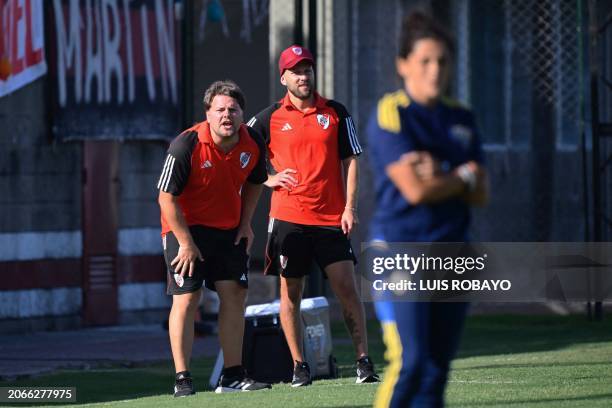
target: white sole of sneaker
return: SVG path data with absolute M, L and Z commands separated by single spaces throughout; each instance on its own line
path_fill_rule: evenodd
M 215 389 L 215 393 L 222 393 L 241 392 L 249 392 L 249 390 L 245 390 L 228 387 L 218 387 Z
M 374 377 L 366 377 L 361 379 L 357 377 L 356 382 L 357 384 L 368 383 L 376 383 L 380 381 L 379 379 L 375 379 Z
M 307 386 L 312 384 L 312 382 L 306 382 L 308 383 L 292 384 L 291 383 L 291 387 L 295 388 L 300 387 Z
M 192 392 L 188 394 L 182 395 L 176 395 L 177 389 L 175 385 L 174 390 L 174 397 L 177 398 L 187 397 L 195 394 L 195 391 Z

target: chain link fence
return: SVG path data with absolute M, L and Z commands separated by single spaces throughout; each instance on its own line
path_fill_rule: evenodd
M 580 128 L 582 99 L 585 93 L 584 84 L 583 54 L 581 34 L 583 23 L 581 19 L 581 2 L 568 0 L 504 0 L 504 6 L 508 20 L 510 38 L 518 58 L 518 63 L 524 66 L 534 80 L 533 84 L 535 93 L 540 100 L 548 104 L 554 109 L 557 140 L 558 145 L 574 145 L 578 143 L 578 135 Z
M 474 239 L 518 241 L 543 240 L 582 240 L 584 236 L 584 203 L 582 199 L 583 184 L 580 151 L 581 105 L 585 97 L 585 42 L 581 41 L 581 2 L 570 0 L 472 0 L 390 1 L 373 5 L 366 1 L 355 1 L 359 11 L 359 52 L 354 62 L 358 67 L 358 114 L 361 131 L 381 94 L 399 87 L 393 63 L 402 16 L 416 8 L 432 12 L 440 20 L 445 21 L 456 40 L 455 74 L 450 93 L 475 112 L 484 140 L 492 186 L 492 201 L 486 209 L 475 211 Z M 365 187 L 366 195 L 363 207 L 367 208 L 373 192 Z M 368 214 L 363 214 L 363 221 L 367 222 Z
M 578 6 L 577 1 L 529 0 L 504 0 L 504 8 L 508 11 L 510 31 L 513 44 L 522 63 L 529 68 L 535 81 L 536 92 L 542 99 L 551 104 L 559 104 L 562 113 L 575 117 L 576 113 L 573 107 L 579 103 L 578 99 L 581 93 L 579 77 L 580 64 Z

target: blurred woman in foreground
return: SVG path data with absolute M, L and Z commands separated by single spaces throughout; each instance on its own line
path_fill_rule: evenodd
M 401 90 L 382 96 L 368 124 L 368 143 L 376 190 L 376 210 L 370 228 L 372 241 L 393 242 L 469 242 L 470 206 L 487 203 L 487 186 L 481 142 L 471 111 L 444 96 L 450 72 L 453 43 L 446 31 L 430 17 L 421 13 L 413 13 L 405 18 L 400 35 L 396 67 L 402 82 Z M 414 302 L 385 299 L 376 303 L 377 312 L 383 328 L 389 364 L 375 402 L 375 407 L 440 407 L 444 405 L 444 394 L 450 363 L 457 350 L 468 307 L 468 303 Z

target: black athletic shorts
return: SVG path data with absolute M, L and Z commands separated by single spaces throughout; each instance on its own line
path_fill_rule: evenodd
M 237 229 L 225 230 L 197 225 L 188 227 L 192 236 L 205 261 L 196 260 L 193 276 L 189 277 L 187 272 L 182 279 L 180 275 L 175 273 L 171 263 L 178 253 L 179 245 L 177 240 L 173 233 L 169 232 L 162 237 L 165 258 L 167 269 L 167 294 L 172 295 L 196 292 L 204 285 L 211 290 L 216 291 L 215 282 L 225 280 L 235 280 L 243 287 L 248 288 L 249 257 L 246 252 L 246 239 L 242 239 L 238 245 L 234 245 Z
M 298 224 L 271 218 L 268 227 L 268 238 L 266 246 L 265 263 L 264 273 L 298 278 L 310 274 L 313 259 L 323 271 L 325 267 L 336 262 L 349 260 L 356 264 L 356 258 L 353 252 L 349 238 L 345 235 L 340 227 L 330 226 L 315 226 Z

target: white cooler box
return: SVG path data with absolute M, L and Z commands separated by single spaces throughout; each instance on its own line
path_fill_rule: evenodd
M 243 364 L 252 378 L 259 381 L 272 383 L 285 382 L 290 382 L 292 378 L 293 362 L 281 327 L 279 313 L 281 303 L 277 300 L 271 303 L 247 306 L 245 317 L 245 332 L 243 346 Z M 332 340 L 329 317 L 329 305 L 325 297 L 302 299 L 301 306 L 304 357 L 309 364 L 313 378 L 336 378 L 338 374 L 336 362 L 332 354 Z M 223 365 L 223 355 L 220 351 L 210 379 L 210 387 L 216 387 Z

